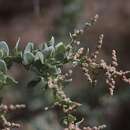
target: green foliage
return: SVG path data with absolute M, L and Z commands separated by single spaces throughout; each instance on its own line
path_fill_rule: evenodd
M 33 53 L 27 51 L 27 53 L 26 51 L 23 55 L 23 63 L 26 65 L 33 63 L 35 57 L 34 57 Z
M 74 123 L 76 121 L 76 117 L 70 114 L 68 114 L 64 119 L 63 123 L 66 125 L 68 125 L 68 123 Z
M 63 110 L 63 111 L 67 111 L 72 108 L 70 107 L 75 107 L 80 104 L 78 104 L 70 100 L 65 94 L 63 90 L 63 87 L 68 84 L 67 83 L 71 81 L 71 79 L 66 79 L 62 73 L 61 73 L 63 66 L 67 63 L 71 62 L 70 58 L 69 58 L 72 54 L 70 50 L 72 48 L 71 44 L 67 44 L 71 46 L 68 50 L 68 46 L 67 46 L 62 42 L 56 43 L 54 37 L 52 37 L 50 41 L 47 43 L 43 44 L 40 48 L 36 48 L 32 42 L 29 42 L 26 46 L 24 50 L 22 52 L 19 48 L 19 46 L 20 38 L 17 42 L 12 53 L 9 53 L 9 49 L 7 44 L 4 41 L 0 42 L 1 53 L 0 64 L 0 87 L 7 86 L 11 86 L 17 84 L 17 81 L 14 80 L 13 77 L 9 76 L 7 72 L 13 64 L 14 62 L 18 63 L 23 64 L 27 70 L 35 72 L 35 79 L 33 79 L 28 83 L 28 87 L 31 88 L 36 87 L 39 85 L 46 89 L 53 91 L 55 102 L 54 104 L 60 105 Z M 70 114 L 66 117 L 68 117 L 68 121 L 73 121 L 76 119 Z
M 31 42 L 29 42 L 26 46 L 24 52 L 24 53 L 28 52 L 32 52 L 34 48 L 34 44 Z
M 42 65 L 43 63 L 44 65 L 44 56 L 42 52 L 38 51 L 35 56 L 35 61 L 40 61 Z
M 5 41 L 1 41 L 0 44 L 0 50 L 1 54 L 0 52 L 0 57 L 5 57 L 9 55 L 9 49 L 7 43 Z
M 7 68 L 6 64 L 4 60 L 0 59 L 0 71 L 4 73 L 7 73 Z
M 58 43 L 56 44 L 53 36 L 50 41 L 47 43 L 43 44 L 41 48 L 35 48 L 33 43 L 31 42 L 28 43 L 23 51 L 23 52 L 18 48 L 19 44 L 20 41 L 18 40 L 15 47 L 14 46 L 14 50 L 12 54 L 9 53 L 9 49 L 7 44 L 3 41 L 0 42 L 1 57 L 0 62 L 0 69 L 1 75 L 4 74 L 1 77 L 1 82 L 6 85 L 7 84 L 11 83 L 9 82 L 15 83 L 17 82 L 12 78 L 7 75 L 7 69 L 9 69 L 13 62 L 22 63 L 25 67 L 27 69 L 32 71 L 34 70 L 38 73 L 35 75 L 38 75 L 38 80 L 35 80 L 29 83 L 29 86 L 33 86 L 42 81 L 43 82 L 47 82 L 48 78 L 47 76 L 55 76 L 61 73 L 61 67 L 66 61 L 66 52 L 68 51 L 63 42 Z M 4 83 L 7 82 L 9 83 Z M 8 76 L 5 76 L 6 75 Z M 5 80 L 2 80 L 3 79 Z M 47 81 L 44 81 L 45 80 Z
M 55 58 L 59 61 L 60 61 L 64 59 L 65 59 L 65 53 L 66 49 L 64 44 L 65 43 L 62 42 L 58 43 L 55 47 Z

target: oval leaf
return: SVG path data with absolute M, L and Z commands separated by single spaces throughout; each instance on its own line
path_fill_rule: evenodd
M 62 43 L 64 42 L 59 42 L 61 43 L 58 43 L 55 47 L 56 52 L 55 50 L 55 56 L 57 60 L 63 60 L 65 56 L 65 51 L 66 49 L 64 44 Z
M 3 52 L 3 56 L 8 56 L 9 54 L 9 49 L 7 43 L 4 41 L 0 41 L 0 50 L 4 51 Z
M 32 53 L 28 52 L 27 52 L 25 53 L 24 53 L 23 57 L 23 61 L 25 65 L 27 65 L 33 63 L 34 59 L 34 55 Z
M 43 50 L 43 54 L 46 56 L 51 56 L 54 52 L 55 50 L 53 46 L 49 46 L 51 47 L 48 47 Z
M 0 71 L 4 73 L 8 72 L 7 71 L 7 67 L 5 61 L 0 59 Z
M 56 49 L 57 54 L 58 53 L 64 53 L 65 51 L 65 46 L 63 42 L 58 43 L 55 47 Z
M 1 59 L 4 55 L 4 53 L 2 49 L 0 49 L 0 57 Z
M 34 48 L 34 44 L 31 42 L 29 42 L 26 46 L 24 52 L 24 53 L 28 52 L 32 52 L 32 51 Z
M 44 61 L 44 55 L 39 51 L 38 51 L 35 56 L 35 61 L 40 60 L 40 61 L 43 65 Z

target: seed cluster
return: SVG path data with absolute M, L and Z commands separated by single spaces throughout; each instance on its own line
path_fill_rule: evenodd
M 116 83 L 117 79 L 120 79 L 129 84 L 130 84 L 130 78 L 127 76 L 130 72 L 130 71 L 128 71 L 118 70 L 118 62 L 116 52 L 115 50 L 112 50 L 112 62 L 111 64 L 107 64 L 103 59 L 97 60 L 96 60 L 98 55 L 99 55 L 100 50 L 101 50 L 103 38 L 103 37 L 102 33 L 99 37 L 99 41 L 95 51 L 91 54 L 89 55 L 91 56 L 84 56 L 82 57 L 82 61 L 81 66 L 83 70 L 85 75 L 90 83 L 94 83 L 97 82 L 95 76 L 102 71 L 104 74 L 106 84 L 108 84 L 109 88 L 110 95 L 113 95 L 114 90 L 116 86 Z
M 99 37 L 98 44 L 95 51 L 93 52 L 91 56 L 91 60 L 95 61 L 100 52 L 100 51 L 102 47 L 103 39 L 104 35 L 102 33 Z
M 118 64 L 116 61 L 115 63 L 115 60 L 112 61 L 112 64 L 108 65 L 104 60 L 101 60 L 101 64 L 100 62 L 99 67 L 100 68 L 104 71 L 106 83 L 108 84 L 109 88 L 110 95 L 113 95 L 114 90 L 116 86 L 116 82 L 118 78 L 119 79 L 129 84 L 130 84 L 130 78 L 126 76 L 130 73 L 130 71 L 117 70 L 119 69 L 117 68 Z M 114 59 L 114 57 L 112 58 Z
M 75 44 L 79 45 L 80 43 L 80 38 L 83 33 L 96 23 L 97 20 L 99 16 L 97 14 L 93 17 L 95 18 L 93 18 L 89 21 L 85 23 L 84 27 L 81 29 L 74 30 L 74 33 L 71 34 L 70 32 L 70 34 L 71 40 L 72 38 L 71 44 Z
M 0 112 L 2 113 L 0 117 L 2 122 L 2 128 L 0 129 L 5 130 L 11 130 L 11 128 L 20 128 L 20 124 L 8 121 L 5 116 L 6 116 L 6 114 L 12 111 L 15 111 L 20 109 L 24 109 L 26 106 L 23 104 L 12 105 L 12 104 L 8 106 L 3 104 L 1 104 L 0 107 Z
M 85 48 L 80 48 L 74 55 L 73 59 L 76 61 L 79 61 L 83 53 L 84 49 Z
M 94 52 L 90 54 L 87 53 L 87 55 L 83 55 L 85 49 L 84 48 L 80 48 L 75 54 L 74 52 L 73 58 L 74 62 L 72 63 L 79 62 L 75 65 L 77 65 L 81 64 L 82 70 L 83 70 L 86 77 L 89 82 L 89 83 L 94 84 L 97 82 L 96 77 L 97 73 L 102 71 L 104 74 L 106 84 L 108 84 L 109 90 L 110 95 L 113 95 L 115 87 L 116 87 L 116 80 L 119 79 L 120 79 L 129 84 L 130 84 L 130 80 L 128 76 L 127 76 L 130 72 L 130 71 L 128 71 L 118 70 L 118 62 L 116 52 L 115 50 L 112 50 L 112 62 L 111 64 L 107 64 L 103 59 L 97 60 L 97 58 L 99 54 L 102 47 L 103 42 L 103 38 L 104 36 L 102 33 L 99 37 L 98 44 Z M 79 35 L 83 34 L 84 30 L 89 27 L 95 23 L 98 17 L 97 14 L 91 21 L 91 22 L 86 23 L 85 27 L 81 30 L 77 30 L 72 36 L 73 40 L 71 41 L 75 41 L 75 43 L 80 42 L 75 40 L 76 39 L 77 39 Z
M 67 80 L 69 79 L 66 79 L 66 75 L 68 77 L 71 73 L 72 75 L 72 70 L 69 70 L 69 73 L 67 73 L 64 75 L 59 75 L 55 78 L 49 77 L 48 80 L 48 87 L 53 90 L 54 95 L 56 99 L 55 106 L 57 106 L 61 107 L 64 113 L 67 113 L 75 109 L 79 106 L 80 106 L 80 104 L 76 102 L 71 101 L 71 99 L 67 97 L 63 90 L 63 86 L 64 88 L 63 83 L 66 81 L 71 81 L 71 79 Z
M 64 129 L 64 130 L 101 130 L 107 127 L 106 126 L 106 125 L 97 126 L 91 127 L 84 127 L 81 129 L 81 127 L 80 129 L 78 125 L 74 124 L 69 124 L 69 127 Z

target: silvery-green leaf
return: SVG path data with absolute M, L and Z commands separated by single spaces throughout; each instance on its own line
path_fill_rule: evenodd
M 18 47 L 20 42 L 20 38 L 19 37 L 16 43 L 15 48 L 14 48 L 16 52 L 18 51 Z
M 48 48 L 48 47 L 47 43 L 44 43 L 43 46 L 44 49 Z
M 0 70 L 1 72 L 6 73 L 7 72 L 7 68 L 6 64 L 4 60 L 0 59 Z
M 31 42 L 29 42 L 26 46 L 24 52 L 24 53 L 28 52 L 32 52 L 32 51 L 34 48 L 34 44 Z
M 65 51 L 65 46 L 63 42 L 58 43 L 55 47 L 56 49 L 57 54 L 58 53 L 61 53 Z
M 0 49 L 0 57 L 1 59 L 4 55 L 4 53 L 2 49 Z
M 33 63 L 34 59 L 34 55 L 32 53 L 28 52 L 27 52 L 23 54 L 23 61 L 25 65 L 27 65 Z
M 52 36 L 50 41 L 49 42 L 50 45 L 54 46 L 55 40 L 53 36 Z
M 7 43 L 4 41 L 0 41 L 0 49 L 3 51 L 4 55 L 2 56 L 8 56 L 9 54 L 9 49 Z
M 5 84 L 10 85 L 14 85 L 18 83 L 15 79 L 10 76 L 7 76 L 6 82 L 8 82 Z
M 62 42 L 58 43 L 55 47 L 55 58 L 58 60 L 63 60 L 65 57 L 65 49 L 66 49 L 64 44 L 62 43 L 64 42 Z
M 44 62 L 44 55 L 39 51 L 38 51 L 35 56 L 35 61 L 40 60 L 43 65 Z
M 6 77 L 4 73 L 2 72 L 0 72 L 0 83 L 5 83 Z
M 42 51 L 45 56 L 49 56 L 53 54 L 55 50 L 53 46 L 51 46 L 46 48 Z

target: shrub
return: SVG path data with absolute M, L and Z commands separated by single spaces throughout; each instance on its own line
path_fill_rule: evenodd
M 109 90 L 110 95 L 113 95 L 114 90 L 116 86 L 116 82 L 119 78 L 130 85 L 130 80 L 128 76 L 130 71 L 126 71 L 118 70 L 118 62 L 115 50 L 112 50 L 112 61 L 109 65 L 106 61 L 102 59 L 97 60 L 100 50 L 102 46 L 103 38 L 103 33 L 99 37 L 98 44 L 94 52 L 91 53 L 88 48 L 79 48 L 80 40 L 81 35 L 86 31 L 97 21 L 98 15 L 95 16 L 95 17 L 85 24 L 83 28 L 79 30 L 75 30 L 74 33 L 70 34 L 71 39 L 70 43 L 64 43 L 62 42 L 56 43 L 54 37 L 47 43 L 42 44 L 40 47 L 35 47 L 33 43 L 31 42 L 28 43 L 23 51 L 19 49 L 19 44 L 20 40 L 18 40 L 12 52 L 11 53 L 6 42 L 1 40 L 0 45 L 0 87 L 9 86 L 17 84 L 16 80 L 8 74 L 8 70 L 12 66 L 14 62 L 23 65 L 27 71 L 34 71 L 36 78 L 28 83 L 28 87 L 36 87 L 39 83 L 47 90 L 52 91 L 53 95 L 54 102 L 51 107 L 46 107 L 45 110 L 51 109 L 57 106 L 61 110 L 64 116 L 64 121 L 63 121 L 66 126 L 65 130 L 80 130 L 79 126 L 83 121 L 78 122 L 76 119 L 76 115 L 73 115 L 73 113 L 81 104 L 71 100 L 64 92 L 64 88 L 68 83 L 72 81 L 71 76 L 73 70 L 68 70 L 68 73 L 63 73 L 63 68 L 65 64 L 70 64 L 74 67 L 72 69 L 77 66 L 81 67 L 89 83 L 93 85 L 97 82 L 96 78 L 99 73 L 102 73 Z M 26 107 L 24 104 L 11 105 L 7 106 L 8 105 L 0 104 L 1 118 L 1 130 L 10 130 L 11 128 L 20 127 L 20 124 L 13 123 L 7 120 L 6 116 L 8 112 L 14 111 L 18 109 L 22 109 Z M 82 130 L 99 130 L 105 128 L 105 124 L 100 126 L 91 128 L 92 127 L 83 127 Z

